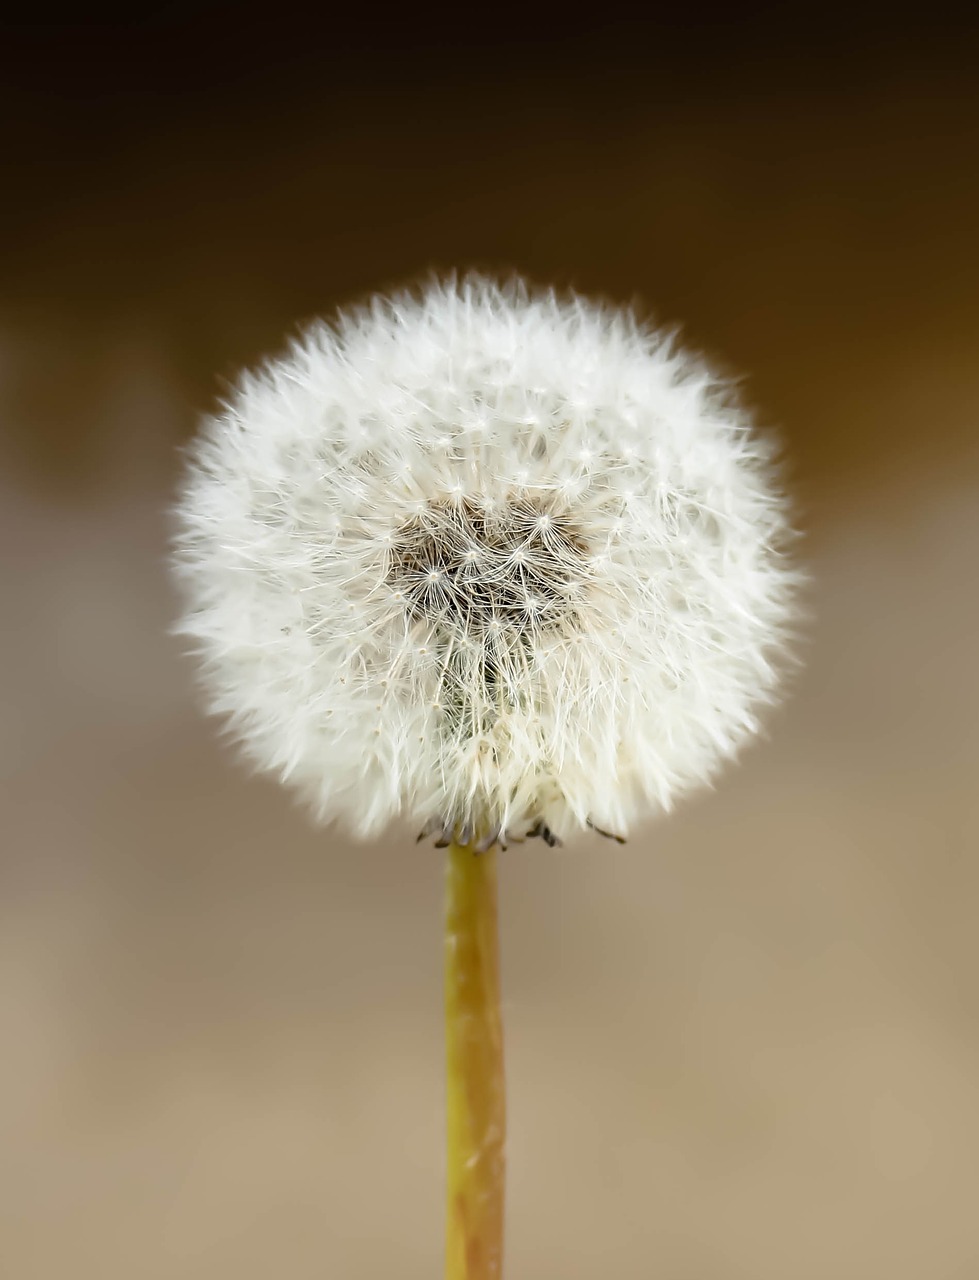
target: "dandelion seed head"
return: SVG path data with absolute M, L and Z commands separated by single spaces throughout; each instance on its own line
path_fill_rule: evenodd
M 767 443 L 707 368 L 624 311 L 470 277 L 370 304 L 310 330 L 286 355 L 243 379 L 225 409 L 207 422 L 193 450 L 178 510 L 176 563 L 187 606 L 181 628 L 199 651 L 211 709 L 227 719 L 250 759 L 294 786 L 321 819 L 338 819 L 367 836 L 401 813 L 433 832 L 471 831 L 514 839 L 526 833 L 565 837 L 590 826 L 624 837 L 632 823 L 706 781 L 757 731 L 757 711 L 775 695 L 796 575 L 784 552 L 790 529 Z

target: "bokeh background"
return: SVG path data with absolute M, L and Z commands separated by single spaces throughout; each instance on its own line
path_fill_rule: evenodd
M 510 269 L 648 308 L 744 379 L 761 421 L 781 428 L 813 582 L 803 670 L 765 740 L 715 789 L 618 849 L 598 840 L 564 851 L 511 848 L 501 866 L 511 1125 L 507 1275 L 514 1280 L 922 1280 L 970 1280 L 979 1274 L 979 1069 L 977 553 L 979 549 L 979 44 L 966 20 L 764 5 L 618 21 L 603 13 L 546 24 L 526 14 L 305 16 L 295 7 L 172 3 L 1 30 L 0 386 L 2 884 L 0 890 L 0 1275 L 11 1280 L 264 1280 L 268 1277 L 427 1280 L 441 1272 L 440 855 L 403 834 L 375 848 L 316 831 L 272 782 L 248 778 L 196 710 L 191 667 L 167 633 L 175 608 L 166 570 L 167 509 L 179 469 L 178 450 L 238 368 L 277 348 L 302 320 L 434 268 Z

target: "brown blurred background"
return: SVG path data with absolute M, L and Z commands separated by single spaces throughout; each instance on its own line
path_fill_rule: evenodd
M 89 8 L 81 18 L 1 30 L 0 447 L 3 845 L 0 892 L 0 1275 L 11 1280 L 263 1280 L 267 1277 L 430 1280 L 441 1270 L 440 859 L 404 834 L 374 849 L 315 830 L 272 783 L 247 777 L 194 707 L 191 668 L 166 633 L 175 608 L 166 574 L 167 512 L 183 442 L 238 368 L 277 348 L 300 320 L 436 267 L 507 269 L 645 306 L 736 371 L 762 420 L 782 428 L 814 582 L 804 671 L 765 741 L 714 791 L 619 848 L 511 849 L 502 863 L 503 942 L 512 1128 L 507 1276 L 512 1280 L 970 1280 L 979 1275 L 979 798 L 976 562 L 979 549 L 979 43 L 965 21 L 777 6 L 540 23 L 499 10 L 444 22 L 366 13 L 312 23 L 291 6 L 144 4 L 140 21 Z

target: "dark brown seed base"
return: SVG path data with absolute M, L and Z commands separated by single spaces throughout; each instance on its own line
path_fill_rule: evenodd
M 512 843 L 523 843 L 526 839 L 541 838 L 550 848 L 561 846 L 563 842 L 542 820 L 538 820 L 525 832 L 504 831 L 500 828 L 492 828 L 477 839 L 474 828 L 469 824 L 461 824 L 439 819 L 433 819 L 426 823 L 416 839 L 416 844 L 432 836 L 436 848 L 445 848 L 454 843 L 463 847 L 471 846 L 474 853 L 481 854 L 496 846 L 504 850 Z M 621 844 L 626 844 L 626 838 L 615 833 L 602 829 L 589 820 L 587 825 L 599 835 Z

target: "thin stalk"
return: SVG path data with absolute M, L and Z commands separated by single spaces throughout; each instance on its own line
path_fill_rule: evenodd
M 447 1092 L 447 1187 L 446 1280 L 498 1280 L 502 1273 L 505 1161 L 505 1091 L 498 949 L 496 850 L 476 854 L 471 848 L 452 844 L 447 851 L 445 913 L 445 1004 Z

